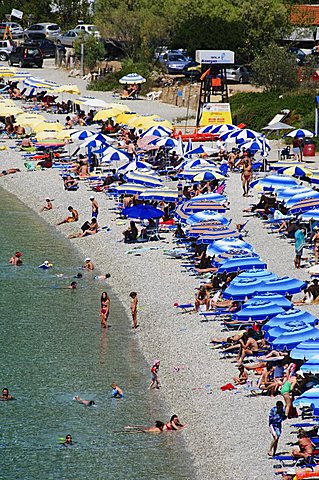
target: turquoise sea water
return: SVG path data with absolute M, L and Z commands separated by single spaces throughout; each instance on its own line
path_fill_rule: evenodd
M 151 425 L 156 420 L 169 420 L 158 400 L 158 392 L 146 390 L 149 380 L 149 367 L 138 350 L 130 322 L 122 306 L 111 292 L 111 310 L 109 322 L 112 327 L 107 332 L 100 329 L 99 300 L 102 290 L 110 291 L 107 284 L 93 280 L 90 274 L 84 275 L 76 292 L 65 288 L 73 279 L 55 277 L 60 273 L 70 277 L 78 272 L 82 261 L 67 241 L 14 197 L 0 189 L 0 317 L 1 327 L 0 346 L 1 358 L 0 389 L 7 387 L 16 400 L 11 402 L 0 402 L 0 478 L 25 480 L 34 479 L 175 479 L 193 479 L 192 468 L 183 448 L 182 439 L 178 432 L 158 435 L 142 434 L 116 434 L 126 425 Z M 112 381 L 116 381 L 125 391 L 125 400 L 113 400 L 110 395 Z M 12 267 L 6 263 L 15 250 L 23 252 L 23 267 Z M 87 408 L 71 400 L 77 394 L 86 399 L 95 399 L 97 408 Z M 69 433 L 78 444 L 69 448 L 59 445 L 59 440 Z M 46 271 L 37 268 L 45 259 L 54 263 L 54 268 Z

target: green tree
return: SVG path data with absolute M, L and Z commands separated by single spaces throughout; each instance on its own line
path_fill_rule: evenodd
M 81 44 L 84 43 L 84 67 L 91 71 L 93 70 L 96 65 L 97 61 L 104 59 L 105 55 L 105 50 L 102 42 L 101 42 L 93 35 L 86 35 L 76 39 L 75 44 L 75 53 L 76 57 L 80 58 L 81 54 Z
M 295 56 L 287 52 L 284 48 L 272 43 L 272 44 L 264 48 L 262 52 L 256 56 L 255 60 L 252 63 L 252 67 L 254 72 L 253 81 L 255 85 L 263 87 L 267 90 L 287 91 L 293 88 L 296 88 L 298 84 L 296 60 Z
M 22 21 L 17 19 L 13 18 L 13 22 L 15 20 L 27 27 L 28 21 L 28 16 L 32 14 L 32 20 L 34 23 L 40 21 L 47 21 L 51 14 L 51 7 L 50 3 L 46 0 L 29 1 L 25 0 L 19 0 L 18 4 L 10 0 L 0 0 L 0 20 L 5 20 L 5 15 L 11 15 L 12 8 L 16 8 L 22 11 L 24 15 Z
M 52 10 L 54 13 L 55 21 L 65 29 L 69 28 L 73 28 L 77 25 L 80 20 L 86 23 L 90 23 L 92 19 L 92 14 L 89 2 L 85 0 L 55 0 L 52 3 Z

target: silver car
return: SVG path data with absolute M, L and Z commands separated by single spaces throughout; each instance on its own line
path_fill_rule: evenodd
M 7 24 L 10 28 L 11 34 L 13 39 L 19 38 L 23 38 L 24 31 L 20 24 L 13 22 L 6 22 L 6 26 Z
M 72 29 L 62 34 L 57 37 L 56 38 L 56 42 L 58 45 L 62 45 L 68 47 L 74 47 L 75 41 L 78 38 L 84 35 L 89 35 L 85 32 L 81 31 L 76 31 Z
M 50 39 L 54 39 L 59 35 L 60 35 L 61 30 L 59 26 L 57 24 L 53 23 L 40 23 L 32 25 L 30 27 L 25 30 L 24 31 L 24 35 L 25 39 L 29 39 L 44 38 L 44 36 Z
M 226 68 L 226 76 L 228 81 L 231 81 L 242 84 L 243 83 L 250 83 L 251 73 L 245 66 L 239 65 L 234 65 Z
M 0 61 L 4 61 L 8 60 L 10 54 L 13 48 L 12 42 L 9 40 L 0 40 Z

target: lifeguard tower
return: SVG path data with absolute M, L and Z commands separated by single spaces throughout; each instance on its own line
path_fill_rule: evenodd
M 200 90 L 197 113 L 196 126 L 202 126 L 216 123 L 232 123 L 230 108 L 228 101 L 228 89 L 226 71 L 227 66 L 234 64 L 235 55 L 233 51 L 227 50 L 196 50 L 196 61 L 201 65 Z

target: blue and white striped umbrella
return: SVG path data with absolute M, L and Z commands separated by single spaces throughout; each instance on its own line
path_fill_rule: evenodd
M 229 142 L 235 142 L 238 144 L 242 144 L 251 140 L 254 140 L 260 137 L 262 134 L 253 130 L 247 129 L 243 129 L 241 130 L 237 130 L 226 133 L 222 135 L 221 135 L 220 139 L 228 143 Z
M 223 252 L 224 252 L 228 253 L 229 251 L 236 250 L 241 250 L 249 252 L 254 252 L 254 250 L 252 246 L 248 243 L 243 241 L 243 240 L 236 238 L 226 238 L 226 239 L 215 241 L 214 243 L 210 244 L 208 248 L 210 253 L 209 252 L 210 255 L 215 254 L 217 255 Z M 208 249 L 207 252 L 208 254 Z
M 117 187 L 114 187 L 114 192 L 119 195 L 128 194 L 135 195 L 133 194 L 142 193 L 144 190 L 145 192 L 145 186 L 143 185 L 131 183 L 125 183 Z
M 301 214 L 300 214 L 299 218 L 305 221 L 309 221 L 311 220 L 315 221 L 319 221 L 319 210 L 318 208 L 314 208 L 314 209 L 307 211 Z
M 163 137 L 165 138 L 161 138 L 154 140 L 151 142 L 150 143 L 160 147 L 163 147 L 167 149 L 171 149 L 177 147 L 178 145 L 178 140 L 174 139 L 175 138 L 165 137 L 167 138 Z
M 141 193 L 138 198 L 147 201 L 154 200 L 159 201 L 174 202 L 178 200 L 178 190 L 159 188 L 155 188 L 153 189 L 149 188 Z
M 304 138 L 306 138 L 304 137 L 310 138 L 314 136 L 314 132 L 311 131 L 306 129 L 296 129 L 283 136 L 291 137 Z
M 210 220 L 217 221 L 224 225 L 227 225 L 231 222 L 228 220 L 222 215 L 212 210 L 204 210 L 199 212 L 198 212 L 191 215 L 187 218 L 186 223 L 189 225 L 198 224 L 198 223 L 210 221 Z
M 285 202 L 287 207 L 289 207 L 289 208 L 295 205 L 299 202 L 307 199 L 316 198 L 318 199 L 319 197 L 319 192 L 317 192 L 314 190 L 310 190 L 307 192 L 303 192 L 295 195 L 291 197 Z
M 120 161 L 126 161 L 126 162 L 131 159 L 127 152 L 123 151 L 124 150 L 117 149 L 111 146 L 109 146 L 104 152 L 104 153 L 101 159 L 101 162 Z
M 165 137 L 169 136 L 171 134 L 172 130 L 166 127 L 163 127 L 160 125 L 156 127 L 151 127 L 145 131 L 140 135 L 140 138 L 147 136 Z
M 130 171 L 135 171 L 144 172 L 151 171 L 153 167 L 152 166 L 152 165 L 146 162 L 136 160 L 127 163 L 124 165 L 118 168 L 117 173 L 122 174 L 124 175 Z
M 53 90 L 59 87 L 59 86 L 60 85 L 55 82 L 48 81 L 44 79 L 40 79 L 35 77 L 28 77 L 23 80 L 24 85 L 25 85 L 32 88 L 39 88 L 47 90 Z
M 247 150 L 248 149 L 253 152 L 262 151 L 260 152 L 266 153 L 266 152 L 271 150 L 271 148 L 269 142 L 266 138 L 259 137 L 258 139 L 248 141 L 240 145 Z
M 125 181 L 131 183 L 135 183 L 149 187 L 162 187 L 163 185 L 162 180 L 159 178 L 153 175 L 142 174 L 137 172 L 128 172 L 128 173 L 124 175 L 124 177 Z
M 194 169 L 203 167 L 207 169 L 207 167 L 215 166 L 217 165 L 213 162 L 210 162 L 206 160 L 197 158 L 197 159 L 192 160 L 184 162 L 177 167 L 179 169 L 183 168 L 183 169 L 188 171 Z M 197 174 L 196 173 L 196 169 L 194 173 L 193 175 Z
M 210 125 L 203 127 L 198 130 L 198 133 L 210 133 L 216 135 L 220 135 L 237 130 L 239 130 L 239 128 L 233 125 L 229 124 L 220 124 L 218 125 Z
M 250 186 L 253 188 L 255 187 L 260 188 L 265 188 L 282 189 L 286 187 L 291 187 L 297 185 L 298 185 L 298 181 L 294 178 L 288 176 L 282 175 L 271 175 L 264 177 L 251 182 Z
M 124 84 L 136 84 L 145 83 L 146 81 L 146 79 L 140 75 L 136 73 L 131 73 L 122 77 L 119 81 L 119 83 Z
M 201 201 L 214 201 L 214 202 L 222 204 L 222 203 L 227 202 L 227 198 L 224 196 L 220 194 L 216 193 L 206 193 L 208 194 L 203 194 L 196 196 L 192 198 L 192 202 Z
M 72 140 L 84 140 L 95 135 L 96 135 L 97 132 L 90 130 L 78 130 L 78 131 L 71 133 L 70 136 Z
M 307 192 L 312 189 L 308 188 L 310 187 L 304 187 L 300 185 L 296 185 L 296 186 L 286 188 L 278 191 L 277 195 L 277 199 L 280 201 L 282 201 L 290 198 L 297 194 Z
M 81 145 L 81 147 L 92 147 L 90 148 L 101 147 L 99 146 L 104 145 L 108 146 L 109 144 L 114 142 L 114 138 L 110 137 L 99 132 L 93 136 L 92 137 L 88 137 Z M 91 143 L 94 142 L 96 143 Z
M 213 149 L 209 147 L 205 147 L 204 145 L 200 145 L 190 150 L 185 152 L 184 157 L 190 157 L 194 155 L 210 154 L 214 152 L 214 149 Z

